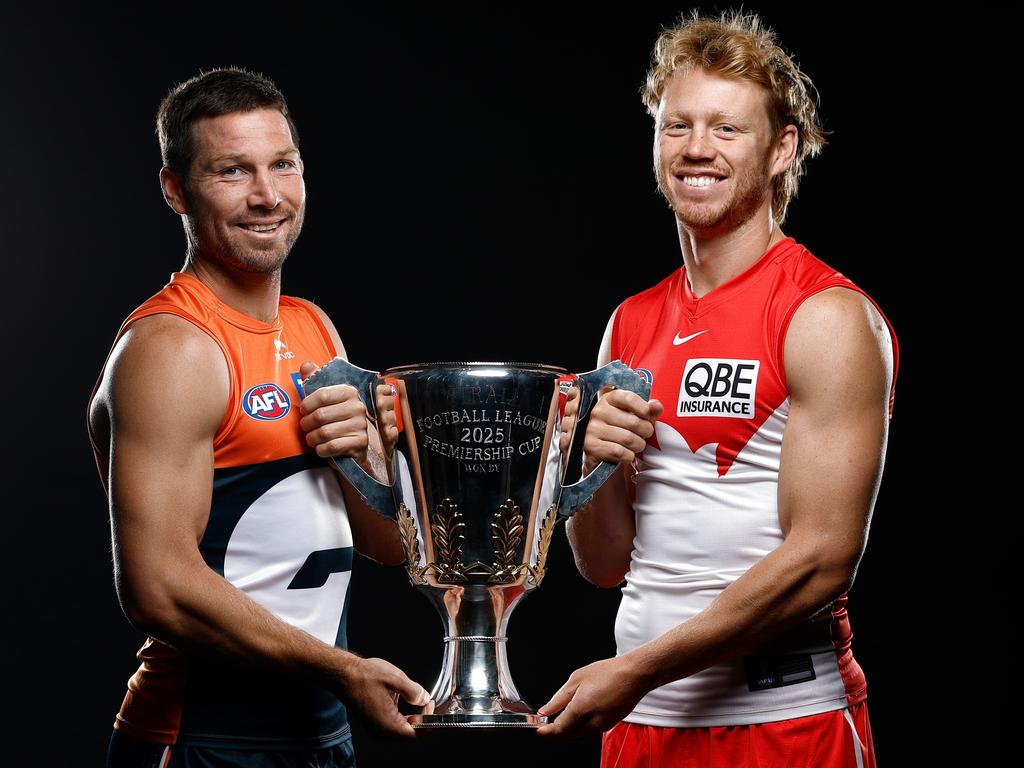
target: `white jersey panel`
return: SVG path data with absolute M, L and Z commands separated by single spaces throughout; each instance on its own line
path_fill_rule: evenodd
M 636 477 L 636 535 L 630 570 L 627 576 L 615 628 L 618 653 L 623 654 L 683 623 L 707 607 L 719 593 L 784 541 L 778 520 L 777 485 L 782 437 L 789 411 L 788 398 L 764 423 L 745 446 L 725 475 L 720 476 L 716 459 L 717 444 L 705 444 L 695 454 L 672 426 L 656 423 L 658 449 L 649 444 Z M 832 645 L 811 649 L 816 681 L 750 692 L 742 659 L 713 667 L 650 692 L 626 719 L 631 722 L 674 726 L 721 725 L 771 721 L 776 710 L 780 719 L 834 709 L 836 702 L 846 700 Z M 808 698 L 808 685 L 821 689 Z
M 228 542 L 224 564 L 224 575 L 227 580 L 285 622 L 302 629 L 329 645 L 335 644 L 352 570 L 331 573 L 322 587 L 301 589 L 287 589 L 312 552 L 353 547 L 352 534 L 338 480 L 333 470 L 326 466 L 292 474 L 269 489 L 247 509 L 235 527 Z

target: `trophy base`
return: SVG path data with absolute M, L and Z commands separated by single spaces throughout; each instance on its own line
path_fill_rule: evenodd
M 535 729 L 548 722 L 548 717 L 536 714 L 508 713 L 488 714 L 408 715 L 407 719 L 416 730 L 450 729 L 463 729 L 467 728 L 482 729 Z

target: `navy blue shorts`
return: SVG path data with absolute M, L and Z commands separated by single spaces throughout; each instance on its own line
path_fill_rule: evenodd
M 107 768 L 356 768 L 355 756 L 351 737 L 332 747 L 312 750 L 243 750 L 182 746 L 167 746 L 135 740 L 115 730 L 112 735 L 108 751 Z

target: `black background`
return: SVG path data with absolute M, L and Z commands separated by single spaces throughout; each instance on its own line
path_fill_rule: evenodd
M 5 220 L 4 345 L 9 373 L 6 631 L 3 763 L 17 766 L 99 765 L 141 638 L 122 617 L 113 591 L 107 510 L 86 438 L 84 416 L 89 391 L 121 319 L 182 265 L 182 227 L 160 198 L 154 112 L 166 89 L 204 68 L 236 64 L 264 72 L 282 88 L 299 125 L 308 191 L 306 226 L 285 268 L 284 291 L 316 300 L 334 318 L 353 361 L 369 369 L 443 358 L 533 360 L 580 371 L 592 368 L 606 319 L 621 299 L 655 283 L 681 261 L 673 219 L 655 189 L 651 165 L 652 127 L 638 96 L 656 33 L 682 9 L 635 4 L 612 11 L 539 12 L 514 7 L 467 12 L 312 11 L 240 7 L 235 11 L 19 12 L 8 18 L 0 60 L 5 77 L 2 144 L 6 151 L 0 201 Z M 908 716 L 951 691 L 925 660 L 931 641 L 930 585 L 948 534 L 930 525 L 932 511 L 955 493 L 943 479 L 916 470 L 913 455 L 940 439 L 933 422 L 938 398 L 926 384 L 934 259 L 947 247 L 938 234 L 941 210 L 929 203 L 949 180 L 940 172 L 934 126 L 942 121 L 942 80 L 929 65 L 947 22 L 851 7 L 826 24 L 805 9 L 746 4 L 763 15 L 817 86 L 831 145 L 811 165 L 783 228 L 874 296 L 897 329 L 902 354 L 887 465 L 868 546 L 850 601 L 857 657 L 867 671 L 876 748 L 890 765 Z M 523 695 L 539 707 L 576 667 L 614 653 L 612 625 L 619 594 L 583 582 L 559 531 L 544 588 L 517 609 L 510 628 L 510 667 Z M 403 571 L 358 560 L 353 581 L 349 639 L 354 651 L 388 658 L 430 688 L 441 658 L 441 626 L 427 602 L 407 586 Z M 434 737 L 413 747 L 393 744 L 366 732 L 353 716 L 360 764 L 462 764 L 486 753 L 481 765 L 531 764 L 597 765 L 599 738 L 556 743 L 501 736 Z M 168 391 L 168 408 L 188 408 Z

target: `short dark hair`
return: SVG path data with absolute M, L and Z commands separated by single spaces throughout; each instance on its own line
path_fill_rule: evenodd
M 163 164 L 177 175 L 182 184 L 187 187 L 188 174 L 195 152 L 193 125 L 200 119 L 238 112 L 246 112 L 264 108 L 276 108 L 286 118 L 295 147 L 299 146 L 298 132 L 282 93 L 272 81 L 263 75 L 239 68 L 229 67 L 203 72 L 173 87 L 163 99 L 157 113 L 156 132 L 160 145 Z

